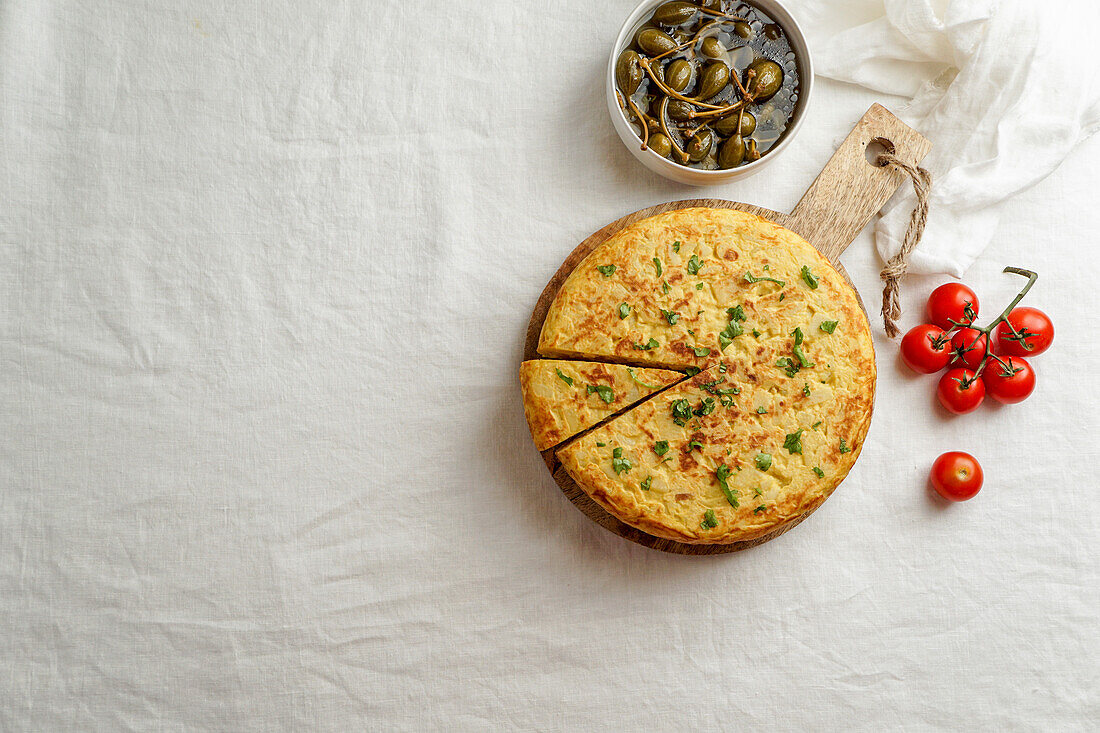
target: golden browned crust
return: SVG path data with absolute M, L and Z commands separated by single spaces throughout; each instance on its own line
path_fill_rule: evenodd
M 662 369 L 634 368 L 613 364 L 559 360 L 540 359 L 523 362 L 519 371 L 526 418 L 536 447 L 541 451 L 554 446 L 601 421 L 652 393 L 683 378 L 681 373 Z
M 688 543 L 728 543 L 761 537 L 813 510 L 828 497 L 853 466 L 869 427 L 875 384 L 874 353 L 867 321 L 853 293 L 833 267 L 799 236 L 759 217 L 732 210 L 690 209 L 675 211 L 635 223 L 592 252 L 565 283 L 551 307 L 541 335 L 539 351 L 672 367 L 711 366 L 692 379 L 670 388 L 557 450 L 559 460 L 577 483 L 615 517 L 650 534 Z M 672 405 L 684 399 L 696 413 L 676 423 Z M 701 265 L 682 288 L 692 254 Z M 726 471 L 730 499 L 720 488 L 719 474 Z M 617 309 L 625 301 L 633 318 L 620 319 Z M 659 345 L 647 351 L 632 348 L 653 338 Z M 661 440 L 670 444 L 662 456 L 653 448 Z M 595 268 L 616 265 L 609 277 Z M 653 258 L 661 260 L 662 277 L 658 278 Z M 709 509 L 717 525 L 704 526 Z

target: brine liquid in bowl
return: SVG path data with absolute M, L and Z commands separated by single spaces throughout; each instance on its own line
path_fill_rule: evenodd
M 637 141 L 681 166 L 702 170 L 732 169 L 761 158 L 775 146 L 790 127 L 799 100 L 800 86 L 798 60 L 782 27 L 760 9 L 746 2 L 665 2 L 633 29 L 628 43 L 616 59 L 615 84 L 619 105 L 638 137 Z

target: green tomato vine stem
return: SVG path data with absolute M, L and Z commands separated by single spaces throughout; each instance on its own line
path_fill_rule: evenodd
M 984 334 L 986 341 L 983 356 L 971 379 L 960 381 L 961 388 L 965 389 L 978 380 L 991 357 L 995 360 L 1011 375 L 1019 370 L 1011 368 L 1011 359 L 1007 363 L 992 353 L 992 332 L 1000 323 L 1007 323 L 1009 328 L 1015 336 L 1020 337 L 1008 318 L 1011 312 L 1027 294 L 1037 280 L 1038 274 L 1033 271 L 1014 267 L 1005 267 L 1003 272 L 1023 276 L 1029 278 L 1027 283 L 997 318 L 984 327 L 979 328 L 969 324 L 956 323 L 945 335 L 949 336 L 962 328 L 972 328 L 979 333 L 966 349 L 972 348 Z

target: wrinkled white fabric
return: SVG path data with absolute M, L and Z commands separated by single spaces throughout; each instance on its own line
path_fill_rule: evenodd
M 952 420 L 934 407 L 933 382 L 898 369 L 895 348 L 878 338 L 879 384 L 870 436 L 852 473 L 816 515 L 776 541 L 732 557 L 661 555 L 613 536 L 577 512 L 554 484 L 526 432 L 517 373 L 529 314 L 547 280 L 581 239 L 626 213 L 665 201 L 712 195 L 789 211 L 860 116 L 884 96 L 824 79 L 790 149 L 755 178 L 699 191 L 650 175 L 620 143 L 607 118 L 603 81 L 611 43 L 634 1 L 527 4 L 506 0 L 402 2 L 9 0 L 0 3 L 0 731 L 295 731 L 1090 730 L 1100 716 L 1100 509 L 1095 327 L 1100 137 L 1004 210 L 992 244 L 967 275 L 990 315 L 1014 295 L 1020 279 L 999 274 L 1006 263 L 1042 271 L 1028 302 L 1046 310 L 1060 329 L 1053 350 L 1035 360 L 1040 384 L 1028 403 Z M 986 488 L 967 505 L 946 507 L 929 496 L 925 475 L 935 455 L 954 448 L 974 452 L 986 468 Z M 842 257 L 865 300 L 875 299 L 880 264 L 867 231 Z M 904 292 L 907 314 L 939 279 L 912 277 Z
M 823 0 L 802 0 L 818 74 L 912 100 L 897 113 L 931 140 L 935 146 L 924 164 L 934 175 L 930 214 L 923 239 L 911 258 L 911 272 L 962 274 L 990 242 L 1007 201 L 1053 172 L 1078 143 L 1100 127 L 1100 67 L 1095 60 L 1096 33 L 1100 25 L 1100 6 L 1089 0 L 1069 0 L 1055 4 L 1021 0 L 847 0 L 842 4 Z M 915 199 L 909 187 L 889 203 L 875 227 L 877 249 L 885 262 L 899 251 Z

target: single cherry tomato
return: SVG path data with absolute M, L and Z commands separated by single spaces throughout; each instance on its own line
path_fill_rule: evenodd
M 983 474 L 980 464 L 973 456 L 964 452 L 953 451 L 940 455 L 933 464 L 930 474 L 931 483 L 939 494 L 950 501 L 965 501 L 976 495 L 983 485 Z
M 952 358 L 950 362 L 954 365 L 963 365 L 972 370 L 976 370 L 985 354 L 988 341 L 987 335 L 977 329 L 967 327 L 958 330 L 951 339 Z
M 932 324 L 922 324 L 911 329 L 902 339 L 900 349 L 901 357 L 905 364 L 915 371 L 924 374 L 936 373 L 946 367 L 952 355 L 949 348 L 950 341 L 942 329 Z
M 1048 349 L 1054 339 L 1054 330 L 1052 322 L 1046 314 L 1037 309 L 1025 306 L 1013 309 L 1007 319 L 1011 326 L 1003 322 L 997 327 L 996 336 L 997 354 L 1012 356 L 1034 356 L 1042 353 Z M 1017 334 L 1012 334 L 1014 328 Z
M 978 316 L 979 303 L 976 294 L 968 287 L 960 283 L 952 282 L 939 286 L 930 294 L 927 305 L 930 321 L 944 330 L 949 330 L 956 324 L 971 324 Z
M 940 403 L 950 412 L 957 414 L 964 414 L 974 410 L 984 401 L 985 391 L 985 386 L 981 379 L 975 379 L 975 372 L 969 369 L 955 368 L 948 371 L 940 378 L 937 388 L 937 393 Z
M 988 361 L 982 375 L 982 379 L 985 384 L 987 393 L 995 399 L 1004 404 L 1012 404 L 1020 402 L 1027 398 L 1034 390 L 1036 381 L 1035 372 L 1023 358 L 1010 356 L 1002 360 L 1004 363 L 992 358 Z

